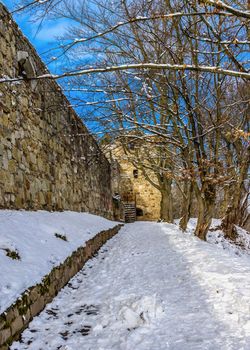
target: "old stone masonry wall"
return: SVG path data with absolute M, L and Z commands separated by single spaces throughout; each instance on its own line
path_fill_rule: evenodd
M 60 210 L 88 211 L 108 217 L 112 217 L 112 204 L 110 184 L 110 164 L 100 150 L 96 142 L 73 110 L 56 82 L 47 79 L 38 81 L 32 81 L 28 80 L 14 83 L 0 83 L 0 208 Z M 47 69 L 40 59 L 33 47 L 23 35 L 4 6 L 0 4 L 0 78 L 36 75 L 47 73 Z

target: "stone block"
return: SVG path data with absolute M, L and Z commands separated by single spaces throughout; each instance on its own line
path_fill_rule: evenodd
M 8 171 L 13 174 L 14 173 L 16 172 L 17 165 L 15 160 L 14 159 L 10 159 L 12 160 L 9 160 L 8 165 Z
M 9 328 L 5 328 L 7 329 L 2 329 L 0 332 L 0 346 L 4 344 L 11 336 L 11 329 Z
M 39 286 L 35 286 L 34 289 L 33 287 L 29 294 L 29 297 L 30 303 L 33 303 L 40 297 Z
M 12 336 L 14 335 L 22 329 L 24 325 L 22 316 L 18 316 L 16 319 L 15 318 L 11 324 L 11 332 Z
M 7 45 L 5 40 L 3 39 L 1 39 L 1 52 L 5 57 L 7 53 Z
M 16 306 L 13 306 L 7 310 L 9 311 L 7 312 L 5 318 L 6 316 L 6 320 L 9 324 L 10 323 L 16 318 L 19 316 L 18 310 Z
M 0 316 L 0 332 L 4 327 L 5 329 L 6 321 L 5 316 L 4 318 Z
M 24 326 L 28 325 L 30 321 L 32 318 L 31 314 L 30 309 L 27 309 L 27 312 L 23 315 L 22 316 Z
M 34 304 L 32 304 L 30 308 L 31 314 L 32 318 L 33 317 L 39 314 L 43 309 L 45 305 L 44 298 L 43 296 L 40 296 L 39 299 L 34 302 Z
M 3 345 L 2 347 L 1 345 L 1 350 L 9 350 L 9 346 L 7 345 Z

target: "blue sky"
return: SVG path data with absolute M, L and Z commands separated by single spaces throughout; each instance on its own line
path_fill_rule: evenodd
M 33 22 L 31 15 L 20 13 L 14 15 L 14 19 L 17 23 L 24 34 L 29 40 L 33 45 L 39 54 L 45 64 L 50 61 L 51 57 L 56 56 L 57 51 L 52 51 L 49 55 L 43 54 L 47 51 L 52 48 L 58 47 L 58 42 L 55 37 L 61 36 L 72 22 L 67 19 L 54 20 L 56 19 L 50 20 L 46 19 L 46 21 L 39 29 L 39 22 Z M 62 72 L 63 57 L 57 61 L 53 61 L 52 63 L 48 65 L 50 72 L 56 74 Z M 14 8 L 16 0 L 0 0 L 9 10 L 11 12 Z M 68 98 L 74 106 L 75 102 L 71 99 L 77 96 L 77 92 L 69 92 L 65 91 L 65 93 Z M 86 113 L 86 109 L 87 105 L 82 107 L 74 107 L 82 118 Z M 83 99 L 87 99 L 92 98 L 87 94 L 81 94 Z M 92 57 L 86 56 L 86 61 L 90 61 Z M 61 85 L 64 81 L 57 81 Z M 92 128 L 92 123 L 87 127 Z
M 36 49 L 41 57 L 46 62 L 44 55 L 46 51 L 57 46 L 56 41 L 56 37 L 60 36 L 64 33 L 66 29 L 69 24 L 69 20 L 63 19 L 59 20 L 47 21 L 39 27 L 39 22 L 35 22 L 32 17 L 26 14 L 19 13 L 14 15 L 14 19 L 17 23 L 21 29 L 25 36 L 26 36 Z M 15 1 L 11 0 L 0 0 L 11 12 L 15 6 Z M 49 65 L 49 69 L 54 73 L 57 73 L 57 64 L 56 62 Z M 53 56 L 53 51 L 50 55 Z
M 68 27 L 73 22 L 67 19 L 49 20 L 47 18 L 45 22 L 39 29 L 39 22 L 35 22 L 30 14 L 29 15 L 20 13 L 14 15 L 14 19 L 17 23 L 24 34 L 34 46 L 45 64 L 50 61 L 52 57 L 57 55 L 59 51 L 52 51 L 49 55 L 43 54 L 47 51 L 52 48 L 58 47 L 58 41 L 56 37 L 62 36 Z M 71 102 L 75 109 L 82 118 L 89 114 L 88 111 L 92 108 L 84 104 L 88 101 L 92 101 L 95 97 L 94 94 L 80 93 L 72 91 L 65 91 L 65 94 Z M 57 60 L 48 65 L 50 72 L 55 74 L 63 72 L 62 71 L 64 59 L 63 57 Z M 0 0 L 9 10 L 11 13 L 17 0 Z M 87 64 L 91 63 L 95 60 L 94 56 L 86 53 L 81 61 Z M 81 97 L 82 101 L 82 105 L 76 106 L 74 98 Z M 85 123 L 92 131 L 95 127 L 93 122 L 88 123 L 85 119 Z M 64 88 L 65 87 L 63 79 L 57 82 Z M 97 98 L 100 100 L 100 93 Z

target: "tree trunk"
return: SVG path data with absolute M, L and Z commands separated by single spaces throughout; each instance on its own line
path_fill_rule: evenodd
M 239 176 L 237 182 L 234 186 L 234 190 L 231 196 L 230 200 L 230 204 L 227 209 L 224 217 L 222 220 L 222 228 L 227 238 L 234 240 L 236 237 L 236 232 L 235 225 L 239 225 L 242 223 L 244 215 L 244 205 L 246 205 L 244 200 L 247 194 L 247 191 L 245 187 L 244 183 L 248 178 L 249 161 L 247 158 L 241 167 Z M 250 152 L 250 146 L 248 149 L 248 155 Z
M 184 193 L 182 206 L 181 217 L 179 225 L 179 227 L 182 231 L 186 231 L 188 222 L 191 216 L 191 208 L 193 189 L 193 183 L 191 182 L 192 183 L 185 182 L 184 187 Z
M 172 194 L 171 190 L 172 180 L 170 179 L 164 179 L 164 183 L 162 184 L 161 195 L 161 211 L 160 209 L 161 220 L 171 223 L 173 222 L 173 205 Z
M 209 184 L 204 192 L 199 193 L 197 197 L 198 201 L 198 218 L 197 225 L 195 231 L 195 235 L 201 239 L 205 241 L 207 233 L 211 224 L 214 211 L 215 203 L 215 188 L 213 185 Z
M 228 208 L 224 217 L 222 221 L 222 229 L 225 234 L 225 237 L 230 239 L 234 241 L 237 235 L 236 231 L 235 226 L 237 219 L 237 204 L 233 203 L 232 205 L 228 206 Z
M 227 185 L 226 187 L 225 185 L 223 192 L 223 198 L 220 204 L 219 209 L 219 217 L 221 218 L 225 216 L 230 200 L 230 193 L 231 189 L 229 185 Z
M 237 236 L 235 225 L 240 225 L 242 217 L 244 214 L 244 212 L 241 207 L 242 192 L 243 190 L 241 185 L 241 189 L 237 186 L 232 197 L 231 198 L 230 204 L 227 209 L 226 213 L 223 219 L 222 220 L 222 229 L 224 232 L 226 237 L 232 240 L 235 240 Z

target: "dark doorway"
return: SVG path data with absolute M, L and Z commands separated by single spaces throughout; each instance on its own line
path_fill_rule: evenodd
M 144 211 L 140 208 L 136 208 L 136 216 L 138 216 L 139 217 L 144 215 L 143 212 Z

